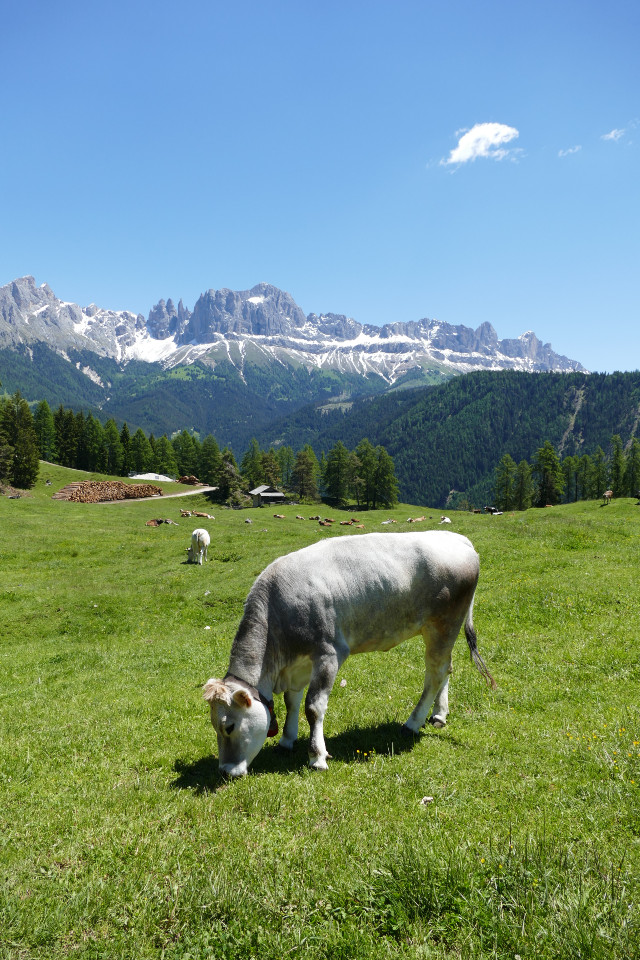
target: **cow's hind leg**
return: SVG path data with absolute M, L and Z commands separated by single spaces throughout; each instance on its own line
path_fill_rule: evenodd
M 316 770 L 327 770 L 327 759 L 331 757 L 326 748 L 323 730 L 323 722 L 331 690 L 339 669 L 349 652 L 345 644 L 344 649 L 332 646 L 325 649 L 319 659 L 314 662 L 311 677 L 305 702 L 305 714 L 310 727 L 309 766 Z
M 403 726 L 406 733 L 417 733 L 426 722 L 430 711 L 433 706 L 432 722 L 434 726 L 441 727 L 445 725 L 448 712 L 448 684 L 449 676 L 452 671 L 452 651 L 460 626 L 457 622 L 454 629 L 450 629 L 443 635 L 441 630 L 434 630 L 427 625 L 423 631 L 425 643 L 425 678 L 423 692 L 416 706 Z
M 435 698 L 430 716 L 428 720 L 436 729 L 443 728 L 446 724 L 448 713 L 448 698 L 449 676 L 447 676 L 446 680 Z
M 299 712 L 304 692 L 304 688 L 297 690 L 286 690 L 284 693 L 284 699 L 286 707 L 286 716 L 283 733 L 278 743 L 278 748 L 285 750 L 292 750 L 298 737 Z

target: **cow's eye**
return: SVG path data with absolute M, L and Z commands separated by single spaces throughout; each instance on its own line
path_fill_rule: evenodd
M 224 729 L 227 736 L 231 735 L 235 727 L 235 723 L 232 723 L 227 725 Z

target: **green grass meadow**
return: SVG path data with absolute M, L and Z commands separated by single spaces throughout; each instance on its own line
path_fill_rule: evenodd
M 286 507 L 281 521 L 268 510 L 231 511 L 212 506 L 204 497 L 99 505 L 51 501 L 51 493 L 82 475 L 46 464 L 34 491 L 16 501 L 0 496 L 0 958 L 249 958 L 277 960 L 288 958 L 640 958 L 640 508 L 633 499 L 593 502 L 498 516 L 451 513 L 452 529 L 471 537 L 482 560 L 474 614 L 481 652 L 499 687 L 491 692 L 471 663 L 463 636 L 455 647 L 448 727 L 406 742 L 399 733 L 423 686 L 423 645 L 417 638 L 388 653 L 353 657 L 344 664 L 330 699 L 324 730 L 333 759 L 326 774 L 306 767 L 308 726 L 301 717 L 301 739 L 292 756 L 281 756 L 269 741 L 244 780 L 226 782 L 218 776 L 215 740 L 200 687 L 211 676 L 223 676 L 245 597 L 255 577 L 273 558 L 324 537 L 361 535 L 347 527 L 325 528 L 294 516 L 317 514 L 318 507 Z M 426 513 L 425 530 L 439 527 L 440 511 L 403 505 L 390 513 L 360 514 L 368 531 L 403 531 L 408 517 Z M 211 532 L 209 562 L 201 567 L 185 563 L 192 528 L 201 524 Z M 180 519 L 180 506 L 215 513 L 215 520 Z M 144 526 L 157 516 L 173 518 L 178 525 Z M 282 698 L 275 698 L 279 720 L 285 719 Z M 392 527 L 379 525 L 390 515 L 399 522 Z

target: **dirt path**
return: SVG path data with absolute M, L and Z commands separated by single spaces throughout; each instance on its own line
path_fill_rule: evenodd
M 103 501 L 99 501 L 96 505 L 132 503 L 151 502 L 160 503 L 172 498 L 178 498 L 211 492 L 219 489 L 214 486 L 208 486 L 188 491 L 170 494 L 164 494 L 160 496 L 132 498 L 119 500 Z

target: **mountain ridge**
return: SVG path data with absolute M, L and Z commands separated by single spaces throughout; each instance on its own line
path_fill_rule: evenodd
M 500 339 L 492 325 L 486 321 L 476 329 L 425 318 L 416 321 L 387 323 L 380 327 L 358 322 L 340 313 L 304 314 L 291 295 L 265 282 L 246 290 L 210 289 L 202 293 L 190 311 L 181 300 L 161 299 L 150 308 L 147 318 L 138 312 L 105 310 L 92 303 L 86 307 L 59 299 L 46 283 L 38 286 L 32 276 L 25 276 L 0 287 L 0 347 L 15 349 L 18 345 L 45 342 L 63 357 L 71 349 L 92 352 L 125 365 L 133 360 L 160 364 L 164 369 L 200 361 L 213 367 L 223 359 L 232 362 L 242 374 L 247 345 L 263 355 L 264 362 L 358 374 L 364 378 L 376 373 L 391 388 L 409 375 L 442 378 L 479 369 L 512 369 L 533 372 L 585 372 L 580 362 L 558 355 L 530 330 L 516 339 Z M 87 376 L 93 376 L 91 364 L 87 365 Z

